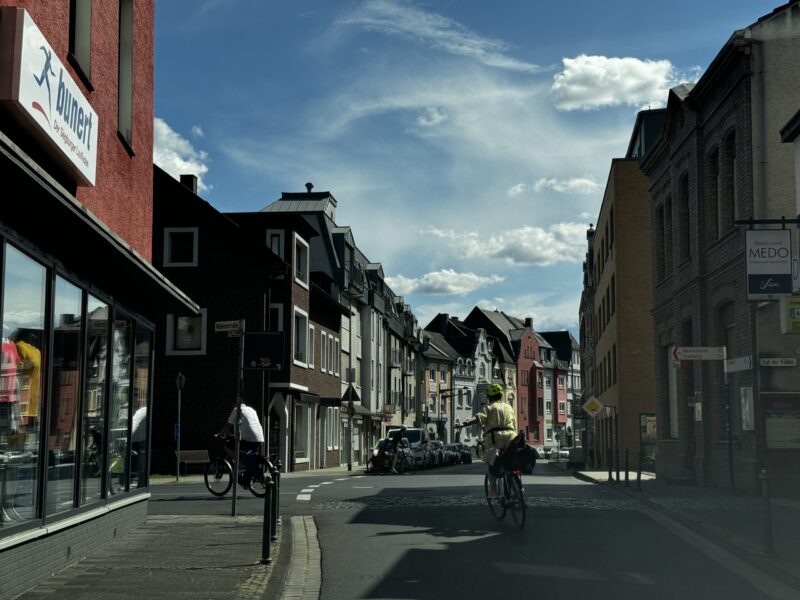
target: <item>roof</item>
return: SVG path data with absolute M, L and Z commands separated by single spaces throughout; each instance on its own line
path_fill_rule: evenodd
M 460 355 L 447 341 L 441 334 L 434 332 L 426 331 L 424 335 L 429 339 L 429 344 L 428 349 L 423 354 L 428 358 L 438 360 L 448 360 L 453 361 Z

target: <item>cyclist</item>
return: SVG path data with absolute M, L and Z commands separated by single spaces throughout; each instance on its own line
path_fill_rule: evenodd
M 485 450 L 483 459 L 487 465 L 490 484 L 490 497 L 497 497 L 496 481 L 492 468 L 500 452 L 507 448 L 516 435 L 516 419 L 513 407 L 504 400 L 504 387 L 499 384 L 490 384 L 485 392 L 490 403 L 471 418 L 455 426 L 459 429 L 479 422 L 484 430 L 483 442 Z
M 406 425 L 401 425 L 400 429 L 394 431 L 391 435 L 391 450 L 393 454 L 392 457 L 391 470 L 393 473 L 397 473 L 396 465 L 400 451 L 398 449 L 401 445 L 401 441 L 406 435 Z
M 227 421 L 218 434 L 225 436 L 225 450 L 232 461 L 234 457 L 235 440 L 233 436 L 237 413 L 237 404 L 241 405 L 241 425 L 240 454 L 251 455 L 260 454 L 262 445 L 264 441 L 264 433 L 255 409 L 246 405 L 243 401 L 234 401 L 232 410 Z M 252 461 L 246 461 L 248 470 L 252 470 Z

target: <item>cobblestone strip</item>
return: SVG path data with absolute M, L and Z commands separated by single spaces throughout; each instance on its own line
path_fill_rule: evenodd
M 293 516 L 291 520 L 293 540 L 291 558 L 288 577 L 282 595 L 282 600 L 318 600 L 321 588 L 321 553 L 317 536 L 317 530 L 312 516 Z

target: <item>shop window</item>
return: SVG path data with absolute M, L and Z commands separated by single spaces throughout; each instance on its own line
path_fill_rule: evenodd
M 110 497 L 126 491 L 129 465 L 127 459 L 130 448 L 129 440 L 130 406 L 131 349 L 133 340 L 133 323 L 127 318 L 118 318 L 113 321 L 111 362 L 112 377 L 109 403 L 108 442 L 107 446 L 108 460 L 106 487 L 106 496 Z
M 69 50 L 69 58 L 87 84 L 91 79 L 91 34 L 92 0 L 70 0 L 70 9 Z
M 309 407 L 299 403 L 294 406 L 295 436 L 295 460 L 298 462 L 308 462 L 309 454 L 309 446 L 310 426 L 308 414 Z
M 15 459 L 5 466 L 0 500 L 4 515 L 8 517 L 0 520 L 0 527 L 31 520 L 40 516 L 37 511 L 40 480 L 38 453 L 41 431 L 42 378 L 46 368 L 42 354 L 45 332 L 46 268 L 10 245 L 5 244 L 5 269 L 3 281 L 3 311 L 2 370 L 4 382 L 2 388 L 2 411 L 0 415 L 0 435 L 5 443 L 2 451 Z
M 207 309 L 201 309 L 201 315 L 168 315 L 166 326 L 166 355 L 205 355 L 207 340 Z
M 132 108 L 133 94 L 132 84 L 133 76 L 133 0 L 120 0 L 119 7 L 119 42 L 118 65 L 118 134 L 131 151 L 133 147 L 132 130 L 132 118 L 133 112 Z
M 141 326 L 137 326 L 135 339 L 134 354 L 133 389 L 131 427 L 130 473 L 130 489 L 148 486 L 147 458 L 149 424 L 148 413 L 150 394 L 150 372 L 152 341 L 152 332 Z
M 198 228 L 194 227 L 177 227 L 175 228 L 165 228 L 164 233 L 164 267 L 196 267 L 198 264 Z
M 87 337 L 85 357 L 85 382 L 82 421 L 82 428 L 84 440 L 79 499 L 79 504 L 83 505 L 100 499 L 102 490 L 101 477 L 105 446 L 102 442 L 102 436 L 105 426 L 105 392 L 107 380 L 106 370 L 108 351 L 109 306 L 90 295 L 87 302 Z
M 76 437 L 80 381 L 78 368 L 81 345 L 82 303 L 82 290 L 58 276 L 55 285 L 53 332 L 53 351 L 52 356 L 53 374 L 51 386 L 49 410 L 50 410 L 48 445 L 48 478 L 46 508 L 47 514 L 54 514 L 72 508 L 74 503 L 75 462 L 79 445 Z

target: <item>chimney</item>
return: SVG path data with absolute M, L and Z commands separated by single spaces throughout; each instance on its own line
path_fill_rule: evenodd
M 441 331 L 440 331 L 442 335 L 446 335 L 450 318 L 449 314 L 445 313 L 442 313 L 443 317 L 441 321 L 441 328 L 440 326 Z
M 533 331 L 533 322 L 531 317 L 526 317 L 524 320 L 525 326 L 529 328 Z
M 313 183 L 309 182 L 308 181 L 305 185 L 306 189 L 307 189 L 307 193 L 311 193 L 313 189 Z
M 180 177 L 180 183 L 189 189 L 192 193 L 197 194 L 197 183 L 198 181 L 197 176 L 190 174 L 181 174 Z

